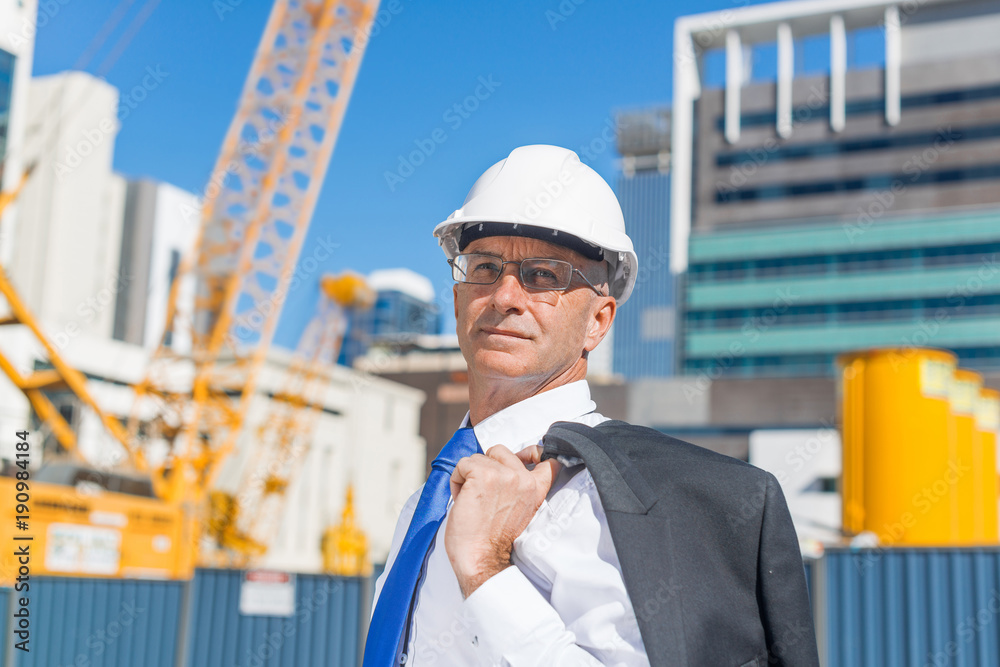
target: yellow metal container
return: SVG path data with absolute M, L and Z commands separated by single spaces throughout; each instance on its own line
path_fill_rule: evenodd
M 951 446 L 950 396 L 957 357 L 947 351 L 919 348 L 869 350 L 843 355 L 838 359 L 839 371 L 840 414 L 843 444 L 842 498 L 843 528 L 850 533 L 875 532 L 883 543 L 903 545 L 942 545 L 955 543 L 958 538 L 956 450 Z
M 976 510 L 975 491 L 977 484 L 978 470 L 975 465 L 974 447 L 975 433 L 975 412 L 982 384 L 982 377 L 977 373 L 963 369 L 957 369 L 954 375 L 949 396 L 954 457 L 954 481 L 955 493 L 952 497 L 953 510 L 958 516 L 958 544 L 970 544 L 976 542 Z
M 1000 482 L 997 469 L 997 446 L 1000 429 L 1000 392 L 985 388 L 980 391 L 976 405 L 974 462 L 975 476 L 975 521 L 974 525 L 976 541 L 982 543 L 996 543 L 1000 537 L 1000 528 L 998 524 L 998 502 L 1000 502 Z
M 178 506 L 165 503 L 158 499 L 111 492 L 95 488 L 65 486 L 28 480 L 27 486 L 26 519 L 17 524 L 18 506 L 6 499 L 14 499 L 19 489 L 17 479 L 0 476 L 0 548 L 0 586 L 11 586 L 23 572 L 15 554 L 28 552 L 30 575 L 45 575 L 126 578 L 189 579 L 193 573 L 193 521 Z

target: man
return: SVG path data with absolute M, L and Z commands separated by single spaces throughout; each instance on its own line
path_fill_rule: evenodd
M 637 259 L 617 200 L 609 186 L 571 151 L 552 146 L 526 146 L 515 150 L 480 176 L 462 206 L 434 230 L 452 267 L 458 339 L 469 369 L 470 410 L 462 426 L 435 461 L 428 483 L 403 507 L 385 572 L 376 587 L 376 604 L 365 653 L 365 667 L 396 665 L 649 665 L 644 645 L 594 478 L 587 470 L 563 468 L 553 459 L 541 460 L 539 443 L 551 424 L 561 421 L 595 426 L 608 420 L 595 412 L 586 380 L 588 354 L 601 342 L 637 280 Z M 696 594 L 687 604 L 709 605 L 718 617 L 726 615 L 726 601 L 699 601 Z M 768 657 L 736 655 L 734 665 L 759 665 Z M 787 510 L 779 496 L 778 516 L 787 520 Z M 778 547 L 798 551 L 794 539 Z M 788 585 L 805 587 L 800 568 L 798 580 Z M 772 622 L 753 618 L 754 628 Z M 761 609 L 761 619 L 774 611 Z

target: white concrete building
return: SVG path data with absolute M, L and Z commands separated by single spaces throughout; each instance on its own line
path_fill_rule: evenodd
M 11 259 L 10 274 L 22 297 L 48 327 L 49 334 L 59 348 L 66 351 L 82 333 L 111 338 L 116 296 L 126 283 L 118 268 L 126 184 L 124 179 L 112 172 L 112 160 L 117 130 L 118 91 L 114 87 L 84 72 L 71 72 L 32 79 L 28 97 L 29 122 L 26 128 L 23 155 L 25 163 L 35 162 L 35 170 L 20 196 L 15 243 L 17 251 Z

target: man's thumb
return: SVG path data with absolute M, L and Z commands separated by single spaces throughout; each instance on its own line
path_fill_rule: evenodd
M 538 488 L 544 491 L 543 497 L 548 493 L 555 479 L 562 467 L 562 466 L 556 459 L 547 459 L 536 464 L 530 473 L 535 480 Z

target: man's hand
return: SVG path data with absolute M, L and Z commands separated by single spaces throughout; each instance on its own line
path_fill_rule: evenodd
M 451 477 L 451 490 L 454 502 L 448 516 L 445 534 L 445 546 L 464 597 L 471 595 L 482 583 L 509 566 L 514 541 L 524 530 L 547 495 L 561 466 L 553 458 L 540 463 L 541 447 L 529 447 L 515 455 L 506 447 L 497 444 L 484 454 L 476 454 L 459 461 Z M 535 464 L 533 471 L 527 469 L 526 464 Z

